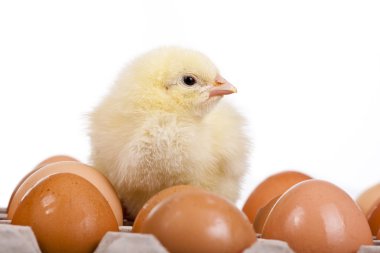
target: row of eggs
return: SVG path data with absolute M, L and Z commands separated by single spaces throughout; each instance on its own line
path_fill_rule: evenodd
M 168 188 L 153 196 L 143 207 L 133 223 L 132 232 L 154 234 L 170 252 L 241 252 L 256 241 L 256 232 L 266 239 L 276 239 L 286 241 L 295 252 L 356 252 L 360 246 L 372 244 L 372 234 L 380 238 L 380 186 L 374 186 L 357 199 L 362 211 L 346 193 L 331 183 L 314 179 L 301 173 L 289 171 L 271 176 L 256 187 L 246 202 L 242 211 L 227 200 L 223 198 L 195 187 L 182 185 Z M 8 217 L 12 224 L 32 226 L 42 252 L 92 252 L 107 231 L 118 231 L 123 222 L 122 206 L 111 184 L 101 173 L 71 157 L 65 156 L 54 156 L 42 162 L 23 178 L 12 194 L 8 207 Z

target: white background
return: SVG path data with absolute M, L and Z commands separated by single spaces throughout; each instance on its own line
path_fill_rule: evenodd
M 105 94 L 123 66 L 140 53 L 162 45 L 176 45 L 193 48 L 205 53 L 218 65 L 224 77 L 237 86 L 239 93 L 223 98 L 234 103 L 249 120 L 249 133 L 254 144 L 248 175 L 245 181 L 239 207 L 254 187 L 267 176 L 286 169 L 300 170 L 314 177 L 331 181 L 355 197 L 364 189 L 380 181 L 380 1 L 262 1 L 132 1 L 0 1 L 0 206 L 6 206 L 11 193 L 18 181 L 41 160 L 56 154 L 68 154 L 87 163 L 90 151 L 89 140 L 86 134 L 86 116 Z

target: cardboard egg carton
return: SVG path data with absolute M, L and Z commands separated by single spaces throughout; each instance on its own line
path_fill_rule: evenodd
M 153 235 L 143 234 L 131 233 L 132 226 L 121 226 L 119 228 L 120 232 L 107 232 L 100 242 L 94 253 L 120 253 L 124 252 L 145 253 L 169 253 Z M 0 253 L 6 252 L 31 253 L 41 253 L 36 239 L 31 228 L 26 226 L 11 225 L 9 220 L 7 220 L 6 208 L 0 208 Z M 291 250 L 286 242 L 275 240 L 269 240 L 258 238 L 257 242 L 243 252 L 244 253 L 296 253 L 292 250 Z M 357 253 L 380 253 L 380 240 L 374 240 L 374 246 L 362 246 Z
M 6 220 L 7 218 L 6 208 L 0 208 L 0 220 Z

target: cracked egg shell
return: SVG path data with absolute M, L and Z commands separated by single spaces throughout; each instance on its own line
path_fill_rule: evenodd
M 29 176 L 42 167 L 48 164 L 56 162 L 65 161 L 78 161 L 78 160 L 72 157 L 65 155 L 55 155 L 57 156 L 53 156 L 46 159 L 41 162 L 36 166 L 28 173 L 23 177 L 14 189 L 10 198 L 8 205 L 9 206 L 12 201 L 15 194 L 18 190 L 21 185 Z
M 277 173 L 267 178 L 258 185 L 252 192 L 246 201 L 242 209 L 252 224 L 254 223 L 258 210 L 268 204 L 268 202 L 276 197 L 281 195 L 288 189 L 292 186 L 302 181 L 311 179 L 311 177 L 305 174 L 295 171 L 285 171 L 283 172 Z
M 113 212 L 109 204 L 97 188 L 92 184 L 78 175 L 66 173 L 62 173 L 47 176 L 35 186 L 30 191 L 21 202 L 14 215 L 11 224 L 31 226 L 42 252 L 73 252 L 82 253 L 93 252 L 106 232 L 111 231 L 118 231 L 118 225 Z
M 162 201 L 153 208 L 143 223 L 141 229 L 141 233 L 153 234 L 163 245 L 170 253 L 185 253 L 189 252 L 208 253 L 217 253 L 221 252 L 232 253 L 241 252 L 252 245 L 256 240 L 256 234 L 252 226 L 244 214 L 228 200 L 214 194 L 203 191 L 189 191 L 176 194 Z
M 70 156 L 64 155 L 57 155 L 49 157 L 48 158 L 40 162 L 35 168 L 36 169 L 38 169 L 45 166 L 46 165 L 57 162 L 66 161 L 77 161 L 78 163 L 78 160 Z
M 339 253 L 356 252 L 361 245 L 372 245 L 372 237 L 370 228 L 364 215 L 360 209 L 347 193 L 336 186 L 328 182 L 320 180 L 308 180 L 297 184 L 284 193 L 277 202 L 270 213 L 264 225 L 262 238 L 286 241 L 293 250 L 298 253 L 308 252 L 309 253 Z
M 113 187 L 106 177 L 92 167 L 86 165 L 79 162 L 71 161 L 62 161 L 49 164 L 43 167 L 36 171 L 27 178 L 25 180 L 20 186 L 13 198 L 8 207 L 8 219 L 12 220 L 13 216 L 19 205 L 22 200 L 35 185 L 40 181 L 47 177 L 55 174 L 64 173 L 69 173 L 81 176 L 94 185 L 101 193 L 105 198 L 110 205 L 113 211 L 117 221 L 119 225 L 123 225 L 123 216 L 121 203 Z
M 282 196 L 277 196 L 270 201 L 263 207 L 258 210 L 254 223 L 254 228 L 256 232 L 261 234 L 263 229 L 263 227 L 268 216 L 271 211 L 276 203 L 277 203 L 277 200 Z
M 375 205 L 369 213 L 368 223 L 369 223 L 371 230 L 373 235 L 376 236 L 376 235 L 380 229 L 380 200 L 379 203 L 378 202 L 376 207 Z
M 370 213 L 378 202 L 380 202 L 380 183 L 375 185 L 374 185 L 363 192 L 361 193 L 357 199 L 357 202 L 359 206 L 362 210 L 364 214 L 368 217 Z

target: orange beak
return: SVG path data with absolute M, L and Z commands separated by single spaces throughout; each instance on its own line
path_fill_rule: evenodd
M 237 89 L 231 84 L 221 76 L 218 74 L 215 79 L 214 85 L 215 86 L 210 89 L 209 98 L 216 96 L 221 96 L 230 94 L 238 92 L 237 91 Z

